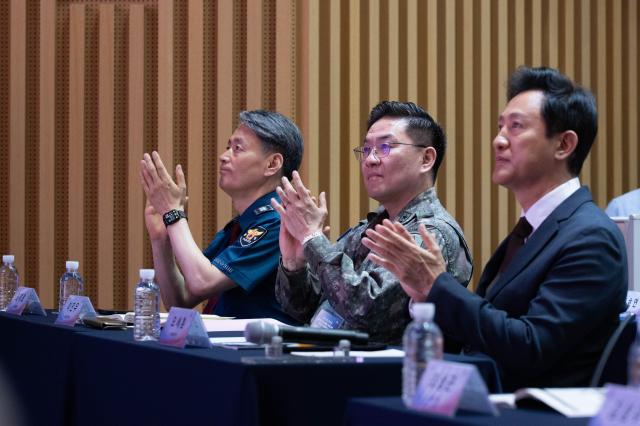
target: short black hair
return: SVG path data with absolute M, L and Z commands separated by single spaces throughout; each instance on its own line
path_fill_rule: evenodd
M 574 83 L 566 76 L 555 69 L 544 67 L 531 68 L 527 67 L 519 67 L 511 76 L 509 80 L 507 94 L 508 101 L 522 92 L 534 90 L 543 91 L 544 99 L 541 108 L 541 114 L 546 125 L 546 136 L 550 137 L 564 131 L 574 130 L 578 137 L 578 143 L 568 162 L 569 172 L 574 176 L 578 175 L 595 139 L 597 132 L 597 110 L 595 98 L 590 91 Z
M 384 117 L 406 118 L 406 126 L 405 131 L 415 144 L 433 146 L 436 152 L 436 156 L 433 168 L 433 180 L 435 181 L 439 167 L 443 160 L 445 154 L 447 141 L 442 127 L 421 107 L 412 102 L 386 101 L 379 102 L 371 111 L 368 119 L 367 128 L 370 129 L 373 124 Z
M 304 149 L 302 136 L 300 130 L 290 119 L 279 113 L 265 110 L 254 110 L 252 111 L 244 111 L 239 114 L 240 123 L 245 125 L 254 132 L 263 143 L 264 147 L 267 151 L 280 153 L 283 157 L 283 163 L 282 172 L 283 176 L 291 179 L 292 172 L 300 167 Z

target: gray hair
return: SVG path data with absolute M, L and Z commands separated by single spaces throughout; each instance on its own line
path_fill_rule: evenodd
M 283 158 L 282 174 L 291 180 L 292 172 L 300 167 L 303 154 L 303 139 L 299 129 L 290 119 L 279 113 L 265 110 L 242 111 L 239 116 L 241 124 L 245 125 L 254 132 L 263 143 L 266 150 L 282 154 Z

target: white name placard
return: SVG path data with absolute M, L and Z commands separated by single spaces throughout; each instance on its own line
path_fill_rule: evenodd
M 628 291 L 627 296 L 626 302 L 627 308 L 626 312 L 632 312 L 638 314 L 640 314 L 640 292 L 638 291 Z
M 87 296 L 83 296 L 73 295 L 68 298 L 64 305 L 55 322 L 55 324 L 74 326 L 77 321 L 85 317 L 96 317 L 97 314 L 90 300 Z
M 172 307 L 168 317 L 161 332 L 159 342 L 165 345 L 182 348 L 186 345 L 209 348 L 211 344 L 200 313 L 191 309 Z
M 47 315 L 36 293 L 35 289 L 22 286 L 17 289 L 15 294 L 5 312 L 17 315 L 21 315 L 24 313 L 45 316 Z
M 605 388 L 605 400 L 597 415 L 590 421 L 589 426 L 635 426 L 640 425 L 640 389 L 612 384 L 608 384 Z
M 459 408 L 484 414 L 499 415 L 496 409 L 489 400 L 488 391 L 485 384 L 474 365 L 438 360 L 430 360 L 419 382 L 413 402 L 414 409 L 453 417 Z

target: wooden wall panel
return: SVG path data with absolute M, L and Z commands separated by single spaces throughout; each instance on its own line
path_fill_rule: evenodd
M 263 28 L 262 24 L 263 14 L 263 0 L 247 0 L 247 7 L 246 26 L 252 30 L 247 32 L 246 67 L 250 71 L 247 73 L 246 102 L 246 109 L 251 110 L 256 109 L 262 106 L 262 72 L 263 50 L 262 43 L 263 39 L 262 34 Z
M 0 209 L 5 212 L 9 212 L 9 181 L 10 177 L 9 162 L 9 113 L 10 115 L 9 97 L 10 77 L 9 79 L 10 51 L 10 12 L 10 2 L 0 2 L 0 141 L 2 149 L 0 149 L 0 188 L 5 189 L 0 191 Z M 9 230 L 10 220 L 0 221 L 0 248 L 3 253 L 10 253 L 13 249 L 9 242 Z
M 306 51 L 308 66 L 308 127 L 307 134 L 304 135 L 305 147 L 305 159 L 304 163 L 307 167 L 306 171 L 303 175 L 307 180 L 307 186 L 313 193 L 318 194 L 320 191 L 318 185 L 321 166 L 319 162 L 321 148 L 320 117 L 318 106 L 321 88 L 320 87 L 320 24 L 319 20 L 320 10 L 319 2 L 313 1 L 308 3 L 308 29 L 306 32 L 308 35 L 308 41 Z M 326 144 L 323 143 L 323 149 L 326 149 Z
M 54 306 L 57 296 L 54 292 L 56 280 L 54 258 L 54 231 L 55 227 L 54 214 L 55 169 L 55 47 L 56 10 L 54 2 L 41 2 L 40 7 L 39 92 L 38 104 L 39 108 L 39 144 L 38 155 L 39 159 L 38 170 L 39 176 L 37 192 L 39 197 L 38 226 L 39 231 L 38 246 L 38 281 L 28 285 L 37 284 L 40 301 L 47 306 Z
M 233 130 L 233 124 L 236 119 L 233 115 L 231 106 L 233 102 L 232 94 L 233 66 L 233 41 L 232 37 L 233 31 L 232 25 L 233 21 L 233 0 L 218 0 L 217 21 L 217 71 L 216 75 L 217 95 L 217 118 L 216 151 L 218 156 L 226 150 L 227 142 Z M 221 227 L 232 218 L 231 202 L 221 189 L 217 188 L 216 204 L 217 208 L 217 228 Z
M 30 29 L 26 32 L 25 81 L 25 160 L 24 164 L 25 178 L 25 208 L 24 212 L 25 222 L 24 236 L 25 240 L 24 249 L 26 255 L 34 259 L 39 258 L 39 195 L 38 191 L 39 173 L 39 101 L 39 59 L 40 43 L 39 26 L 40 6 L 37 2 L 31 1 L 26 3 L 26 28 Z M 32 286 L 38 283 L 40 264 L 27 261 L 21 275 L 22 282 Z M 25 267 L 28 262 L 30 267 Z
M 173 156 L 174 118 L 174 25 L 174 0 L 160 0 L 158 4 L 158 95 L 157 103 L 158 105 L 158 123 L 157 121 L 158 133 L 157 148 L 166 165 L 171 166 L 174 164 Z
M 349 127 L 348 132 L 349 149 L 359 145 L 362 138 L 362 119 L 355 119 L 363 116 L 361 109 L 361 102 L 362 94 L 360 88 L 360 80 L 361 68 L 360 53 L 362 49 L 362 42 L 360 22 L 360 0 L 351 0 L 349 3 L 349 40 L 348 51 L 350 61 L 348 83 L 351 89 L 349 92 L 349 109 L 346 116 L 355 118 L 347 121 Z M 353 154 L 349 152 L 348 157 L 349 162 L 348 181 L 348 188 L 343 186 L 353 202 L 348 203 L 348 208 L 342 210 L 348 213 L 348 223 L 355 223 L 361 215 L 360 200 L 359 193 L 361 188 L 360 167 Z
M 99 10 L 99 39 L 98 120 L 98 191 L 100 195 L 98 199 L 98 236 L 99 245 L 97 262 L 98 266 L 97 286 L 98 290 L 98 302 L 104 309 L 112 309 L 114 305 L 114 241 L 113 229 L 115 224 L 113 212 L 114 198 L 113 190 L 114 186 L 114 94 L 115 62 L 114 54 L 115 44 L 115 10 L 113 4 L 102 4 Z
M 602 208 L 613 197 L 639 186 L 638 110 L 638 51 L 640 12 L 635 0 L 563 0 L 330 0 L 115 0 L 0 1 L 0 205 L 9 215 L 0 225 L 0 249 L 14 254 L 26 283 L 36 287 L 46 307 L 55 306 L 58 280 L 68 257 L 79 259 L 87 280 L 87 292 L 98 307 L 132 308 L 131 292 L 140 267 L 150 266 L 150 250 L 143 219 L 144 198 L 137 173 L 142 152 L 158 148 L 171 171 L 181 162 L 187 174 L 190 223 L 197 241 L 204 246 L 234 214 L 229 198 L 217 186 L 218 158 L 237 123 L 239 110 L 260 108 L 275 109 L 293 118 L 304 132 L 305 152 L 301 174 L 313 193 L 327 191 L 332 239 L 378 205 L 367 197 L 352 149 L 363 141 L 369 108 L 384 99 L 412 100 L 422 105 L 444 126 L 450 144 L 436 186 L 442 201 L 463 226 L 473 252 L 477 273 L 521 213 L 509 191 L 491 184 L 492 148 L 496 119 L 505 104 L 506 79 L 517 65 L 553 65 L 595 92 L 600 114 L 598 138 L 580 176 Z
M 640 36 L 638 29 L 638 22 L 640 22 L 640 9 L 636 1 L 628 1 L 628 11 L 622 15 L 627 17 L 627 37 L 622 39 L 627 41 L 627 49 L 624 56 L 628 59 L 627 73 L 623 93 L 626 97 L 627 101 L 623 108 L 625 114 L 624 126 L 629 129 L 624 142 L 624 146 L 628 148 L 624 169 L 628 171 L 627 181 L 623 183 L 623 190 L 637 186 L 639 181 L 638 163 L 640 165 L 640 151 L 638 147 L 640 112 L 638 105 L 638 97 L 640 96 L 638 70 L 638 52 Z
M 24 272 L 26 264 L 25 241 L 25 201 L 26 189 L 25 185 L 26 103 L 25 99 L 26 83 L 26 36 L 27 32 L 26 3 L 21 0 L 12 0 L 10 4 L 9 67 L 9 91 L 8 95 L 9 115 L 9 181 L 7 187 L 9 194 L 9 248 L 15 256 L 15 263 L 18 270 Z
M 193 0 L 189 2 L 188 24 L 188 102 L 188 120 L 187 133 L 188 137 L 187 186 L 188 192 L 198 195 L 189 199 L 189 211 L 201 212 L 203 208 L 203 199 L 201 195 L 203 191 L 203 167 L 210 167 L 203 163 L 203 84 L 203 19 L 204 6 L 202 0 Z M 195 241 L 204 244 L 203 237 L 203 222 L 201 213 L 190 216 L 189 223 Z
M 68 255 L 70 260 L 80 261 L 80 273 L 83 273 L 84 265 L 84 199 L 85 195 L 84 186 L 84 164 L 85 86 L 84 72 L 85 68 L 85 4 L 71 4 L 69 11 L 69 74 L 68 157 L 69 161 L 68 174 L 68 230 Z
M 492 113 L 492 96 L 491 92 L 492 86 L 491 81 L 493 65 L 491 51 L 492 43 L 490 31 L 481 31 L 480 28 L 493 28 L 495 18 L 491 15 L 490 0 L 484 0 L 481 5 L 481 14 L 475 14 L 479 19 L 477 30 L 481 35 L 475 39 L 480 41 L 476 57 L 477 58 L 479 81 L 473 86 L 480 91 L 476 103 L 477 107 L 475 115 L 480 124 L 480 133 L 471 138 L 471 142 L 478 148 L 476 152 L 480 160 L 480 167 L 478 175 L 474 180 L 476 184 L 473 189 L 479 196 L 478 202 L 473 204 L 474 218 L 479 225 L 474 236 L 472 249 L 475 270 L 479 270 L 482 264 L 482 259 L 488 259 L 494 247 L 492 237 L 493 212 L 491 181 L 490 177 L 493 157 L 490 142 L 496 129 L 495 118 Z M 480 274 L 475 272 L 476 277 Z
M 133 293 L 135 285 L 139 278 L 139 270 L 143 265 L 143 242 L 144 234 L 143 211 L 143 191 L 138 181 L 139 160 L 142 156 L 144 151 L 143 143 L 144 139 L 143 125 L 144 119 L 144 101 L 143 97 L 144 77 L 144 6 L 139 4 L 130 5 L 128 40 L 129 47 L 128 54 L 128 124 L 127 128 L 128 160 L 128 200 L 128 255 L 127 294 L 128 300 L 133 301 Z

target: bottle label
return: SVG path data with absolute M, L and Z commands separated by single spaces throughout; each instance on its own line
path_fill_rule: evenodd
M 35 289 L 22 286 L 17 289 L 15 294 L 5 312 L 17 315 L 21 315 L 24 313 L 46 316 L 46 312 L 45 312 L 35 290 Z
M 186 344 L 192 346 L 209 348 L 211 344 L 202 319 L 199 312 L 191 309 L 171 307 L 168 317 L 161 332 L 159 342 L 162 344 L 175 347 L 183 348 Z
M 605 399 L 597 415 L 590 421 L 589 426 L 605 426 L 609 425 L 622 426 L 640 425 L 640 388 L 610 384 L 605 385 Z
M 97 315 L 88 296 L 83 296 L 73 295 L 68 298 L 60 312 L 55 322 L 55 324 L 70 326 L 74 326 L 77 321 L 82 319 L 85 317 L 96 317 Z
M 498 415 L 496 408 L 490 402 L 487 388 L 474 365 L 434 359 L 429 361 L 417 387 L 412 407 L 419 410 L 453 417 L 458 408 L 483 414 Z

